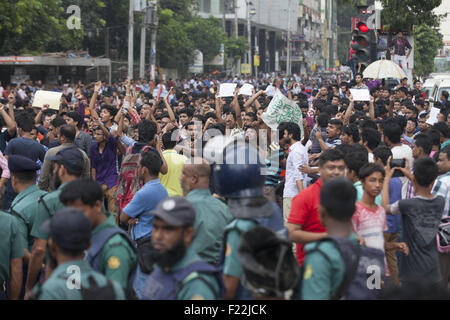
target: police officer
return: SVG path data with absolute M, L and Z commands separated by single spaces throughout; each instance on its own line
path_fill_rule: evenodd
M 76 148 L 65 148 L 52 157 L 47 158 L 57 164 L 54 166 L 55 182 L 57 190 L 46 194 L 39 199 L 35 220 L 31 230 L 31 234 L 35 239 L 32 250 L 28 268 L 28 274 L 25 289 L 25 299 L 38 280 L 38 276 L 42 268 L 42 264 L 46 253 L 48 234 L 41 231 L 40 227 L 58 211 L 64 207 L 59 198 L 60 193 L 65 185 L 81 176 L 84 163 L 84 159 L 82 153 Z M 46 273 L 49 273 L 53 266 L 47 264 Z
M 242 140 L 236 140 L 224 146 L 221 164 L 214 164 L 213 173 L 216 192 L 221 196 L 228 199 L 228 205 L 230 212 L 234 219 L 225 229 L 222 257 L 224 267 L 223 278 L 225 289 L 224 299 L 252 299 L 252 294 L 241 285 L 240 280 L 242 273 L 242 265 L 238 253 L 241 234 L 259 225 L 265 226 L 276 232 L 285 231 L 282 212 L 275 203 L 268 200 L 263 194 L 265 176 L 261 174 L 262 164 L 260 156 L 257 149 Z
M 28 260 L 33 242 L 33 240 L 30 234 L 38 207 L 38 202 L 41 196 L 45 195 L 47 193 L 39 189 L 36 184 L 36 180 L 37 176 L 36 171 L 40 169 L 40 167 L 37 163 L 26 157 L 18 155 L 11 155 L 8 161 L 8 165 L 11 175 L 11 181 L 14 191 L 18 194 L 13 201 L 9 211 L 18 218 L 20 231 L 24 238 L 26 251 L 26 260 Z
M 134 245 L 126 232 L 117 226 L 113 214 L 105 211 L 103 204 L 104 195 L 102 189 L 98 183 L 91 180 L 79 179 L 69 183 L 65 186 L 60 194 L 59 199 L 65 206 L 75 208 L 83 211 L 90 222 L 92 227 L 92 243 L 87 252 L 86 260 L 89 262 L 93 269 L 105 275 L 108 279 L 113 280 L 119 284 L 126 292 L 127 297 L 131 299 L 135 298 L 132 286 L 134 279 L 136 275 L 137 263 L 136 251 Z
M 25 244 L 22 236 L 20 236 L 18 223 L 16 218 L 9 214 L 2 211 L 0 211 L 0 233 L 2 240 L 0 243 L 0 300 L 5 300 L 9 298 L 11 300 L 17 300 L 20 294 L 22 283 L 22 269 Z
M 116 283 L 107 279 L 104 275 L 93 270 L 87 261 L 84 260 L 84 251 L 89 247 L 91 235 L 91 224 L 82 211 L 71 208 L 64 208 L 58 212 L 49 220 L 43 224 L 41 230 L 49 235 L 49 248 L 50 258 L 57 267 L 43 285 L 39 284 L 33 289 L 30 295 L 30 299 L 45 300 L 123 300 L 125 297 L 122 288 Z
M 161 201 L 156 210 L 151 212 L 155 215 L 152 234 L 152 243 L 155 250 L 154 260 L 157 264 L 147 279 L 146 286 L 143 292 L 144 299 L 155 300 L 213 300 L 221 298 L 220 273 L 215 267 L 202 260 L 196 253 L 195 248 L 191 246 L 194 235 L 195 210 L 186 199 L 179 197 L 173 197 Z
M 26 157 L 18 155 L 11 155 L 9 158 L 8 165 L 11 175 L 11 184 L 14 191 L 18 194 L 13 201 L 9 210 L 10 213 L 16 217 L 18 221 L 19 233 L 23 238 L 25 253 L 23 268 L 23 286 L 25 286 L 26 277 L 28 268 L 27 268 L 30 257 L 31 249 L 33 245 L 33 239 L 30 234 L 38 207 L 38 202 L 41 196 L 46 195 L 45 191 L 40 190 L 36 184 L 36 180 L 37 176 L 36 171 L 40 169 L 40 167 L 37 163 Z M 21 294 L 21 298 L 23 298 L 24 291 Z

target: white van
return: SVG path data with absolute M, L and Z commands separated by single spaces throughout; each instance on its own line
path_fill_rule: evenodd
M 434 98 L 437 91 L 441 82 L 441 80 L 440 80 L 432 78 L 426 80 L 423 86 L 423 91 L 426 95 L 426 99 Z
M 440 82 L 439 87 L 437 91 L 434 96 L 434 101 L 440 101 L 440 97 L 443 91 L 448 91 L 446 92 L 450 93 L 450 79 L 447 79 Z

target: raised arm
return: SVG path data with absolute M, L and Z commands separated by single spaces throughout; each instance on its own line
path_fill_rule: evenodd
M 216 95 L 216 112 L 217 120 L 219 123 L 223 123 L 224 121 L 222 117 L 222 111 L 223 107 L 221 97 L 220 99 L 218 92 Z
M 369 110 L 369 115 L 372 120 L 375 120 L 375 116 L 374 103 L 374 97 L 372 96 L 370 97 Z
M 0 114 L 3 118 L 5 122 L 8 132 L 11 135 L 9 136 L 14 136 L 16 132 L 16 123 L 5 110 L 5 106 L 2 104 L 0 104 Z M 11 109 L 12 109 L 11 105 L 10 108 Z
M 344 115 L 343 123 L 344 125 L 348 125 L 350 117 L 354 109 L 354 100 L 352 95 L 349 96 L 350 103 Z
M 259 106 L 258 97 L 260 96 L 265 93 L 263 92 L 265 91 L 261 90 L 260 91 L 252 96 L 244 105 L 245 111 L 246 113 L 251 111 L 250 108 L 253 103 L 258 103 Z M 258 108 L 261 106 L 257 107 Z
M 241 116 L 241 112 L 238 100 L 238 94 L 239 90 L 240 89 L 236 88 L 234 94 L 234 98 L 232 102 L 231 103 L 231 107 L 232 105 L 233 109 L 235 112 L 237 120 L 238 125 L 241 129 L 243 126 L 242 118 Z
M 173 92 L 173 86 L 169 91 L 167 95 L 164 98 L 164 103 L 167 109 L 167 111 L 169 115 L 171 122 L 176 122 L 176 118 L 169 102 L 168 103 L 168 99 L 169 95 Z
M 95 109 L 95 103 L 97 99 L 98 95 L 99 92 L 102 86 L 102 85 L 101 81 L 99 81 L 95 83 L 94 92 L 89 105 L 90 115 L 91 113 L 91 118 L 95 120 L 99 118 L 99 116 L 96 110 Z

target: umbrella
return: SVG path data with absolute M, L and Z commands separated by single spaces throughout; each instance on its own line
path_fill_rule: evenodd
M 364 70 L 363 74 L 364 78 L 383 79 L 387 78 L 402 79 L 406 77 L 405 73 L 400 66 L 390 60 L 381 59 L 372 63 Z

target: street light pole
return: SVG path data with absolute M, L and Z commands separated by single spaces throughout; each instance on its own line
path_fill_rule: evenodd
M 156 74 L 156 46 L 157 28 L 158 24 L 157 7 L 157 1 L 155 0 L 150 3 L 151 5 L 151 9 L 150 7 L 151 13 L 151 40 L 150 61 L 150 77 L 152 81 L 154 81 L 156 77 L 155 72 Z
M 250 10 L 250 6 L 251 2 L 249 1 L 247 1 L 247 18 L 248 36 L 248 63 L 250 66 L 250 77 L 253 73 L 252 62 L 252 54 L 251 35 L 251 27 Z
M 289 0 L 288 9 L 288 27 L 287 46 L 287 52 L 286 71 L 286 76 L 289 76 L 291 73 L 291 15 L 290 11 L 291 5 L 291 0 Z
M 128 77 L 133 80 L 133 65 L 134 55 L 133 48 L 134 28 L 134 2 L 135 1 L 131 0 L 129 2 L 130 9 L 129 7 L 129 20 L 128 51 Z
M 140 46 L 141 44 L 140 53 L 140 68 L 139 77 L 144 80 L 145 74 L 145 55 L 146 35 L 146 27 L 147 29 L 146 20 L 146 15 L 148 8 L 146 7 L 143 11 L 142 17 L 141 34 L 141 41 Z

